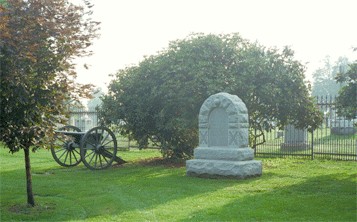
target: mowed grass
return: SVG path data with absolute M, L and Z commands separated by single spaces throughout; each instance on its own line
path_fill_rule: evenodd
M 356 162 L 330 161 L 287 159 L 261 159 L 263 163 L 263 176 L 244 180 L 224 179 L 206 179 L 185 176 L 185 167 L 178 164 L 161 164 L 157 161 L 149 161 L 160 156 L 159 150 L 134 150 L 122 152 L 119 155 L 130 163 L 100 171 L 90 171 L 81 164 L 72 168 L 65 168 L 58 165 L 53 159 L 49 151 L 43 150 L 31 154 L 32 167 L 33 189 L 37 206 L 32 208 L 26 206 L 26 190 L 23 151 L 11 155 L 7 149 L 0 148 L 1 184 L 0 185 L 1 205 L 0 221 L 357 221 L 357 207 L 356 182 L 357 170 Z

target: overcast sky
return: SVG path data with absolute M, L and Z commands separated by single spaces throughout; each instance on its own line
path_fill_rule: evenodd
M 139 63 L 145 55 L 152 55 L 163 49 L 168 47 L 169 42 L 187 37 L 190 33 L 197 32 L 220 34 L 239 32 L 243 38 L 258 42 L 267 47 L 277 47 L 290 46 L 295 52 L 295 58 L 307 66 L 307 76 L 311 78 L 312 72 L 321 66 L 321 62 L 328 54 L 334 62 L 340 56 L 346 56 L 352 61 L 357 59 L 357 52 L 352 52 L 352 46 L 357 47 L 357 0 L 220 0 L 94 0 L 93 15 L 96 20 L 101 22 L 101 37 L 95 41 L 92 49 L 95 53 L 90 57 L 78 60 L 78 81 L 82 83 L 91 83 L 101 87 L 106 91 L 107 86 L 111 79 L 109 75 L 126 66 Z M 89 64 L 89 71 L 81 68 L 83 63 Z

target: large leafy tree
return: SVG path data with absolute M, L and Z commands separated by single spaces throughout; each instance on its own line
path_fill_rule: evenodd
M 86 95 L 91 87 L 87 85 L 79 85 L 75 83 L 76 72 L 75 74 L 73 59 L 78 56 L 84 56 L 91 53 L 86 48 L 91 45 L 91 40 L 96 37 L 98 24 L 90 18 L 90 10 L 91 4 L 87 2 L 77 6 L 65 0 L 55 0 L 51 1 L 41 0 L 8 0 L 0 6 L 0 65 L 1 69 L 0 88 L 0 139 L 12 153 L 24 149 L 27 186 L 27 201 L 31 206 L 35 205 L 32 188 L 30 157 L 30 149 L 34 150 L 40 147 L 45 147 L 53 137 L 55 127 L 57 123 L 63 123 L 67 108 L 64 101 L 72 101 Z
M 241 38 L 238 34 L 222 35 L 212 35 L 194 34 L 184 39 L 171 42 L 169 47 L 156 55 L 147 57 L 136 66 L 131 66 L 119 71 L 109 86 L 109 92 L 103 99 L 101 114 L 105 121 L 123 124 L 123 133 L 129 134 L 137 140 L 143 147 L 153 135 L 159 140 L 164 156 L 182 158 L 192 155 L 192 150 L 198 143 L 198 116 L 200 107 L 205 99 L 212 94 L 223 91 L 237 95 L 246 103 L 250 118 L 250 127 L 257 132 L 256 136 L 264 136 L 264 130 L 290 123 L 294 124 L 298 127 L 305 127 L 314 128 L 321 122 L 321 117 L 311 98 L 307 87 L 304 83 L 304 67 L 294 59 L 292 50 L 286 48 L 281 51 L 274 48 L 268 49 L 256 43 L 252 43 Z

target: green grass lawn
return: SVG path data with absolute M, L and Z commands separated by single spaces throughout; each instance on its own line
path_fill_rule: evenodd
M 42 150 L 36 153 L 31 153 L 32 167 L 33 189 L 37 206 L 33 208 L 26 207 L 26 191 L 23 152 L 11 154 L 6 149 L 0 148 L 1 182 L 0 186 L 1 202 L 0 221 L 162 221 L 357 221 L 357 207 L 356 182 L 357 170 L 356 162 L 284 159 L 263 159 L 263 173 L 261 177 L 244 180 L 224 179 L 206 179 L 189 177 L 185 176 L 185 166 L 161 165 L 144 159 L 158 157 L 160 153 L 154 150 L 132 150 L 119 153 L 121 157 L 130 162 L 122 166 L 115 166 L 106 170 L 98 171 L 90 171 L 82 164 L 72 168 L 63 168 L 56 164 L 48 150 Z

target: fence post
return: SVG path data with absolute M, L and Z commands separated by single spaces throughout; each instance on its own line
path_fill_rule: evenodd
M 311 157 L 313 161 L 314 159 L 314 130 L 312 130 L 311 136 L 312 134 L 311 139 Z
M 254 151 L 254 156 L 255 156 L 257 152 L 256 148 L 257 150 L 256 143 L 256 129 L 254 129 L 254 143 L 253 147 Z

